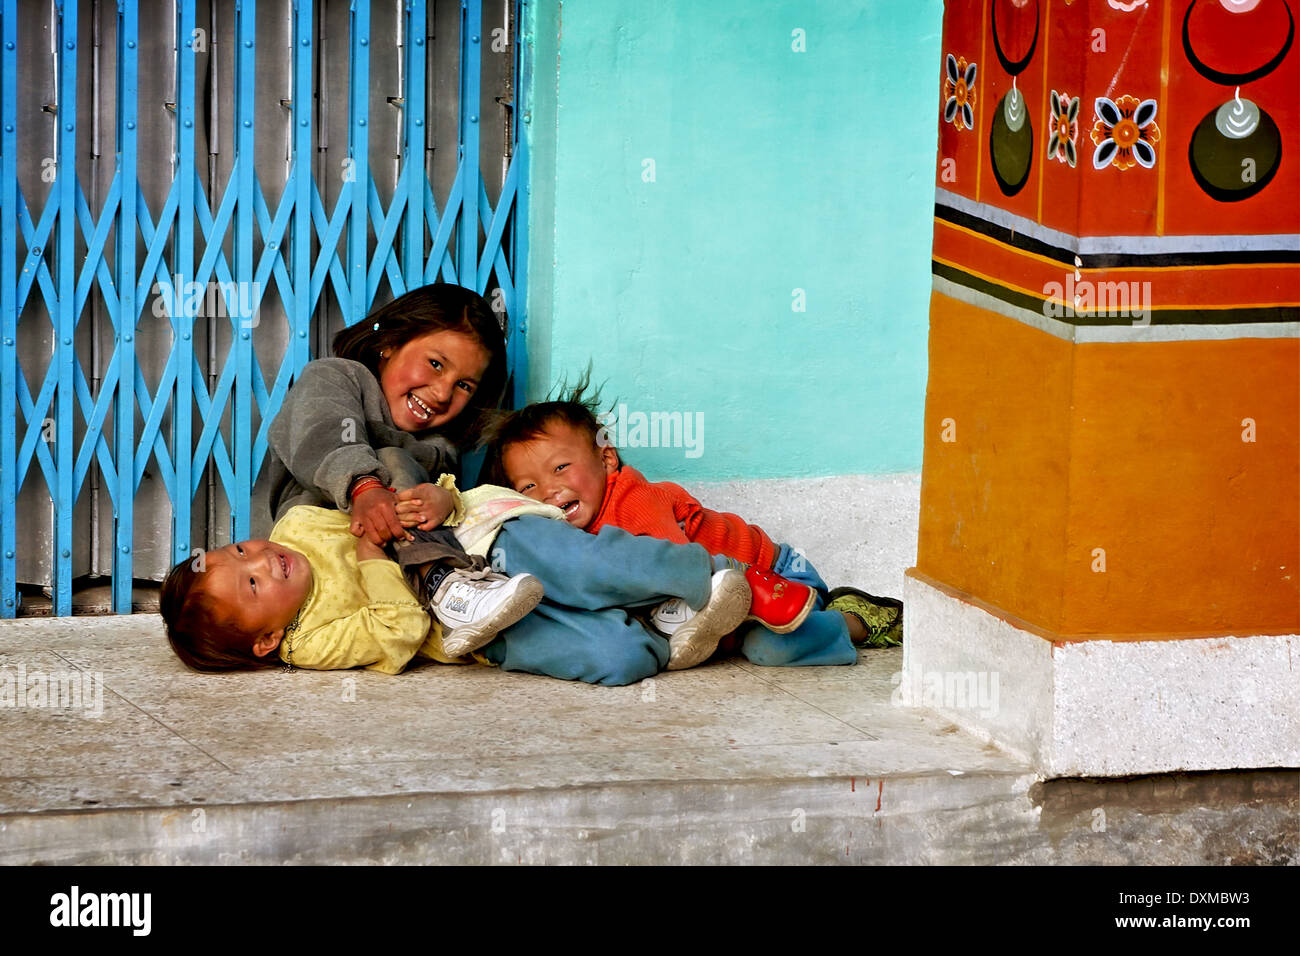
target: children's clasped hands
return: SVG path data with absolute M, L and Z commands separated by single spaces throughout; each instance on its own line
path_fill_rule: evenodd
M 351 532 L 377 546 L 381 546 L 392 540 L 413 538 L 406 529 L 413 527 L 428 531 L 441 525 L 454 510 L 454 502 L 449 491 L 434 484 L 426 482 L 395 493 L 385 487 L 373 487 L 363 491 L 353 499 Z

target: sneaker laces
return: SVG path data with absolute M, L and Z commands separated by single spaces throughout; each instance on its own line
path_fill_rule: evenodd
M 451 569 L 443 578 L 432 598 L 435 602 L 441 599 L 454 583 L 461 582 L 487 580 L 493 578 L 509 579 L 488 567 L 482 569 L 458 568 Z M 438 569 L 433 567 L 427 574 L 432 574 Z

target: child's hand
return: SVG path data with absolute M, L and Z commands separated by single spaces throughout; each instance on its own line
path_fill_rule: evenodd
M 389 559 L 389 557 L 382 548 L 374 544 L 365 537 L 359 539 L 356 546 L 356 556 L 358 561 L 377 559 Z
M 401 524 L 405 528 L 416 526 L 425 531 L 430 530 L 442 524 L 454 509 L 454 501 L 449 491 L 431 483 L 423 483 L 397 493 L 396 513 Z
M 396 499 L 395 494 L 386 488 L 376 487 L 362 492 L 353 499 L 352 521 L 351 530 L 354 535 L 364 538 L 376 546 L 382 546 L 390 540 L 408 538 L 395 509 Z

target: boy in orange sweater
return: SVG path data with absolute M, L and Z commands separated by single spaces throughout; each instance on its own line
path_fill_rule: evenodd
M 679 543 L 698 543 L 733 567 L 743 570 L 755 597 L 749 620 L 758 623 L 736 633 L 742 652 L 753 663 L 772 666 L 851 664 L 858 658 L 854 645 L 893 646 L 902 642 L 902 602 L 846 587 L 831 592 L 801 553 L 786 545 L 776 545 L 764 531 L 735 515 L 706 509 L 682 487 L 668 482 L 650 483 L 639 471 L 623 463 L 597 418 L 599 395 L 586 396 L 586 377 L 563 400 L 533 404 L 502 418 L 491 431 L 486 480 L 512 488 L 533 499 L 560 507 L 570 523 L 593 534 L 606 525 Z M 670 601 L 656 609 L 650 622 L 668 635 L 692 614 L 682 602 Z M 669 668 L 689 666 L 696 662 L 670 662 Z

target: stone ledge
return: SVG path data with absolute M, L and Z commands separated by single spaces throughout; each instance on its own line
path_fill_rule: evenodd
M 1188 770 L 1300 766 L 1300 716 L 1295 707 L 1296 676 L 1293 662 L 1300 657 L 1300 635 L 1251 635 L 1177 640 L 1054 642 L 1008 618 L 994 614 L 912 569 L 907 574 L 904 588 L 907 613 L 903 685 L 907 703 L 936 710 L 976 736 L 991 741 L 1030 764 L 1046 777 L 1113 776 Z
M 435 792 L 183 808 L 140 808 L 0 815 L 0 863 L 82 865 L 267 864 L 836 864 L 865 865 L 1043 864 L 1284 865 L 1295 863 L 1300 842 L 1300 792 L 1294 772 L 1248 771 L 1109 780 L 1037 780 L 1032 774 L 1002 773 L 902 775 L 870 780 L 841 778 L 613 783 L 529 791 Z

